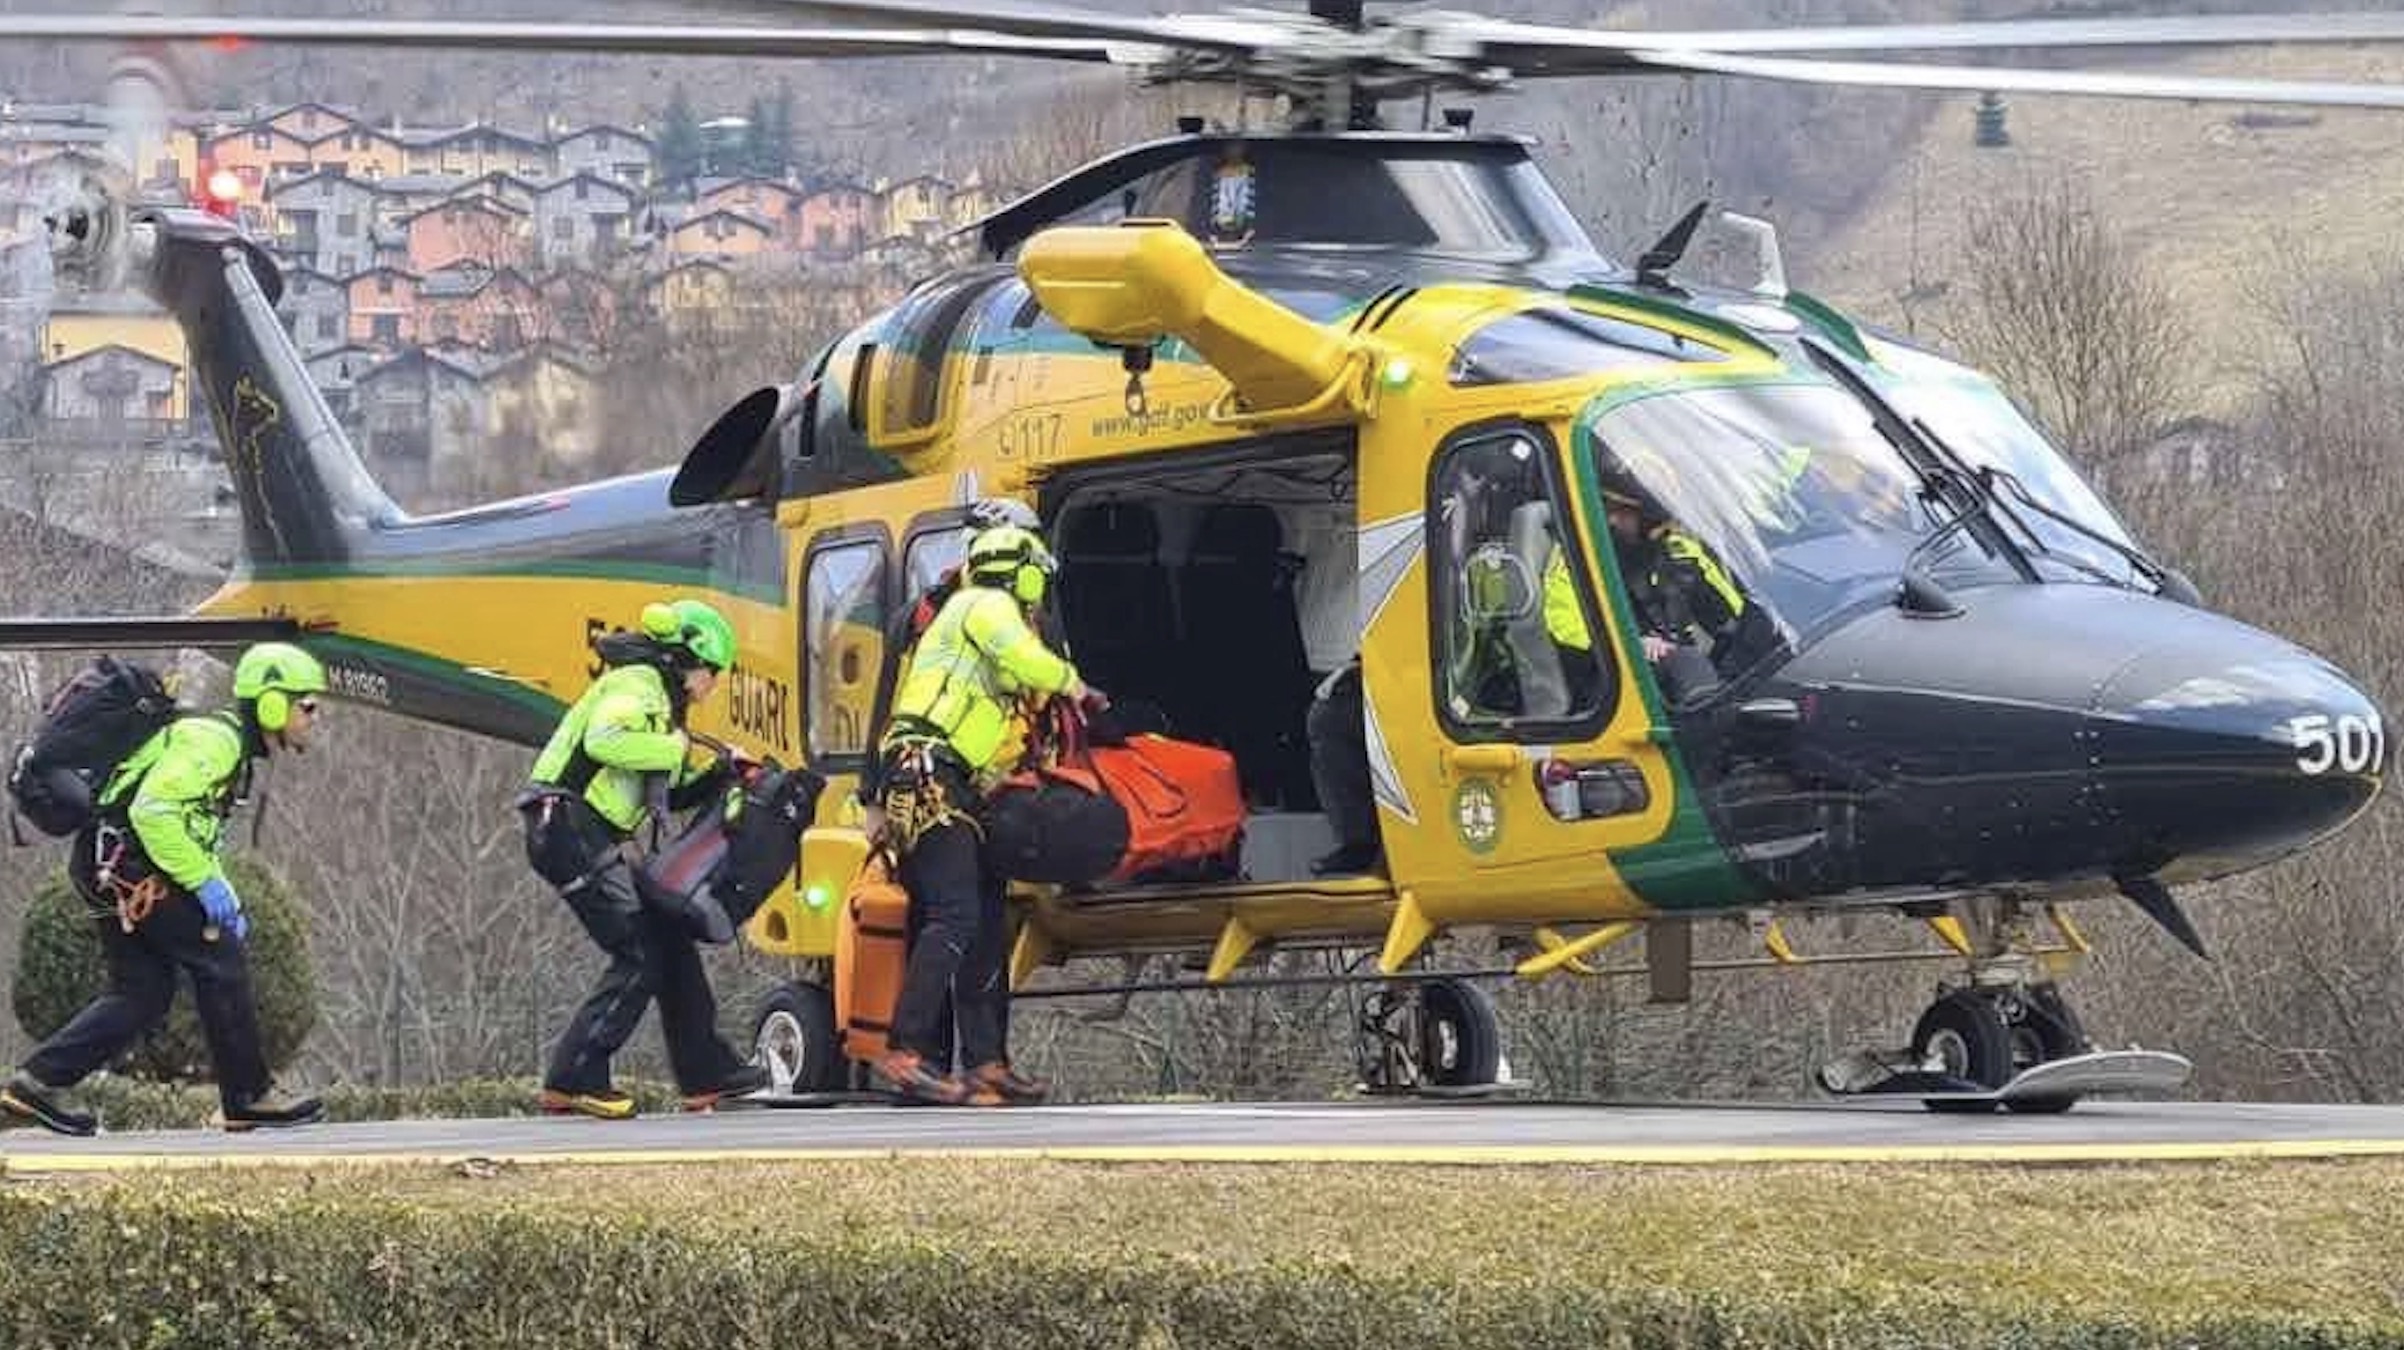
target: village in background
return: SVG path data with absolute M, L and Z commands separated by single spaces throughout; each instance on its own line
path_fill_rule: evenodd
M 793 155 L 791 94 L 751 102 L 747 116 L 697 117 L 678 90 L 658 125 L 412 126 L 323 103 L 174 115 L 140 157 L 143 198 L 190 205 L 235 219 L 273 252 L 287 279 L 278 307 L 307 366 L 377 476 L 405 505 L 442 507 L 505 487 L 480 461 L 507 446 L 520 464 L 533 457 L 570 478 L 674 463 L 684 442 L 603 447 L 604 431 L 673 438 L 678 428 L 630 426 L 601 392 L 620 359 L 737 342 L 752 365 L 764 340 L 799 360 L 818 337 L 895 299 L 911 281 L 962 255 L 959 232 L 1009 198 L 972 171 L 959 183 L 932 175 L 864 182 L 804 172 Z M 205 401 L 190 388 L 183 334 L 143 295 L 54 292 L 42 217 L 85 175 L 101 172 L 113 130 L 98 105 L 0 103 L 0 443 L 40 448 L 41 473 L 2 475 L 9 506 L 70 530 L 139 528 L 152 542 L 207 568 L 231 562 L 235 523 Z

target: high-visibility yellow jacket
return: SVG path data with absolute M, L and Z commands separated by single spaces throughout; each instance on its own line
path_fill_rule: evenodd
M 649 809 L 645 779 L 652 773 L 670 774 L 670 786 L 681 786 L 700 775 L 688 764 L 688 740 L 679 730 L 663 672 L 651 664 L 625 664 L 607 669 L 569 709 L 536 761 L 531 777 L 534 783 L 577 792 L 614 829 L 629 836 L 643 824 Z
M 223 823 L 230 811 L 247 758 L 241 726 L 229 713 L 181 717 L 155 733 L 114 771 L 96 802 L 105 816 L 120 807 L 146 858 L 179 887 L 192 892 L 222 874 L 218 849 Z
M 1013 595 L 993 587 L 970 583 L 950 597 L 917 642 L 895 697 L 886 741 L 931 736 L 946 742 L 972 772 L 984 773 L 998 761 L 1013 715 L 1013 705 L 1028 694 L 1066 694 L 1082 685 L 1074 666 L 1043 644 Z

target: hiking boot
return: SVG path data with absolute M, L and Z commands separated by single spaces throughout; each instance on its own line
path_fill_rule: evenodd
M 685 1094 L 682 1107 L 686 1112 L 699 1113 L 712 1111 L 722 1102 L 746 1098 L 771 1086 L 771 1079 L 767 1069 L 758 1065 L 746 1064 L 736 1068 L 716 1087 L 700 1092 Z
M 1051 1090 L 1049 1082 L 1022 1074 L 1005 1062 L 996 1061 L 984 1064 L 972 1071 L 966 1082 L 971 1088 L 989 1090 L 1011 1104 L 1036 1104 L 1047 1098 Z
M 635 1102 L 631 1095 L 613 1088 L 574 1091 L 545 1087 L 540 1092 L 538 1102 L 542 1113 L 553 1115 L 581 1115 L 604 1120 L 622 1120 L 632 1118 L 636 1113 Z
M 272 1091 L 244 1103 L 225 1107 L 221 1113 L 223 1128 L 230 1132 L 244 1132 L 260 1128 L 280 1128 L 311 1124 L 322 1120 L 324 1113 L 323 1103 L 316 1097 L 297 1098 Z
M 98 1131 L 98 1121 L 95 1115 L 70 1108 L 57 1094 L 58 1090 L 43 1084 L 21 1069 L 12 1075 L 4 1085 L 0 1085 L 0 1109 L 12 1116 L 31 1121 L 59 1134 L 77 1137 L 90 1137 Z
M 970 1093 L 956 1078 L 934 1072 L 916 1052 L 890 1050 L 875 1062 L 874 1072 L 896 1092 L 908 1100 L 941 1105 L 966 1105 Z

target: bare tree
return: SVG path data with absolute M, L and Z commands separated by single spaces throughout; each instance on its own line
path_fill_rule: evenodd
M 2085 187 L 2066 177 L 2031 185 L 2025 192 L 1968 208 L 1968 253 L 1962 261 L 1955 339 L 2091 465 L 2108 467 L 2142 444 L 2188 406 L 2190 349 L 2185 317 L 2168 292 L 2126 242 L 2105 225 Z

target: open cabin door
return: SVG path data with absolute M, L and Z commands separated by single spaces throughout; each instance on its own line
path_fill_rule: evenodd
M 1372 777 L 1391 870 L 1407 904 L 1433 925 L 1592 919 L 1643 912 L 1613 867 L 1612 854 L 1660 841 L 1673 819 L 1673 773 L 1644 688 L 1633 673 L 1623 607 L 1605 603 L 1600 506 L 1566 461 L 1553 432 L 1534 424 L 1503 421 L 1466 428 L 1444 441 L 1424 482 L 1364 472 L 1359 558 Z

